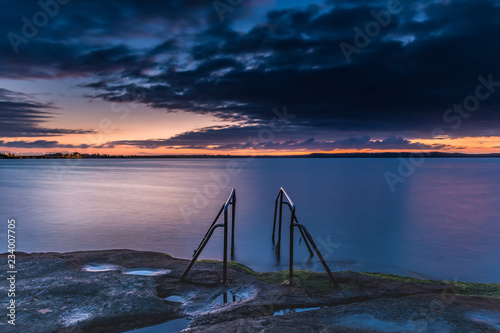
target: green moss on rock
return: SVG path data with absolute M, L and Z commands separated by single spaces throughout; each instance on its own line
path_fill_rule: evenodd
M 454 281 L 426 280 L 392 274 L 385 274 L 373 272 L 368 273 L 361 273 L 364 275 L 383 278 L 403 282 L 422 283 L 431 284 L 429 283 L 438 284 L 442 284 L 447 293 L 465 296 L 483 296 L 487 297 L 500 298 L 500 284 L 490 283 L 477 283 Z
M 438 284 L 442 284 L 445 292 L 452 294 L 467 296 L 483 296 L 487 297 L 500 298 L 500 284 L 488 283 L 475 283 L 452 281 L 426 280 L 410 277 L 393 274 L 386 274 L 374 272 L 365 272 L 360 274 L 371 277 L 376 277 L 406 283 Z M 314 272 L 303 270 L 294 270 L 294 286 L 315 292 L 324 292 L 336 290 L 325 272 Z M 245 265 L 232 261 L 228 261 L 228 267 L 255 277 L 267 283 L 277 284 L 288 283 L 288 271 L 270 272 L 257 272 Z M 341 284 L 341 289 L 355 289 L 354 285 L 348 284 Z M 199 262 L 223 264 L 222 262 L 215 260 L 199 260 Z
M 437 282 L 436 281 L 430 280 L 423 280 L 421 279 L 404 276 L 393 274 L 386 274 L 374 272 L 362 272 L 364 273 L 359 273 L 367 276 L 378 277 L 391 280 L 403 282 L 427 283 Z

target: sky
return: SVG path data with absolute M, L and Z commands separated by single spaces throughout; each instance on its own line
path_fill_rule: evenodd
M 15 2 L 0 1 L 1 36 L 0 41 L 0 151 L 21 154 L 59 152 L 154 155 L 161 154 L 305 154 L 316 152 L 434 151 L 472 153 L 500 153 L 500 0 L 390 0 L 386 1 L 308 0 L 172 0 L 168 1 L 134 0 L 27 0 Z

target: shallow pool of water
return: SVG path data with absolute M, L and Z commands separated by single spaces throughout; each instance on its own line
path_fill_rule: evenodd
M 276 311 L 273 314 L 273 316 L 285 315 L 286 314 L 303 312 L 315 310 L 318 310 L 322 308 L 326 308 L 326 306 L 322 307 L 318 307 L 302 308 L 288 308 Z
M 500 332 L 500 313 L 498 313 L 487 311 L 483 311 L 481 312 L 467 313 L 467 317 L 476 322 L 482 323 L 487 325 L 495 329 L 499 332 Z
M 219 295 L 213 300 L 211 304 L 213 307 L 217 307 L 226 305 L 230 303 L 237 302 L 245 299 L 249 297 L 250 295 L 249 291 L 243 290 L 238 291 L 232 290 L 228 290 Z
M 191 319 L 187 318 L 178 318 L 161 324 L 132 330 L 124 333 L 132 332 L 135 333 L 172 333 L 181 331 L 188 328 Z
M 164 299 L 167 301 L 173 302 L 182 303 L 185 301 L 185 298 L 181 296 L 176 295 L 172 295 L 167 297 Z
M 117 271 L 121 270 L 121 267 L 117 265 L 109 264 L 90 264 L 83 266 L 83 268 L 84 271 L 93 272 L 102 272 L 113 271 Z
M 167 269 L 162 269 L 142 268 L 137 268 L 133 269 L 128 269 L 122 272 L 125 274 L 131 275 L 150 276 L 156 276 L 163 275 L 171 273 L 171 270 Z

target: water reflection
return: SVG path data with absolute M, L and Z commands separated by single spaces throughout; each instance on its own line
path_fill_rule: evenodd
M 248 298 L 250 294 L 249 293 L 248 291 L 241 291 L 227 290 L 222 293 L 222 294 L 217 296 L 212 303 L 213 306 L 218 306 L 227 305 L 227 304 L 236 302 Z
M 272 249 L 271 238 L 275 196 L 282 185 L 297 204 L 297 216 L 309 231 L 333 270 L 365 270 L 404 274 L 408 272 L 439 279 L 455 279 L 471 281 L 500 282 L 500 204 L 500 159 L 429 159 L 391 193 L 383 175 L 386 170 L 397 170 L 399 161 L 395 159 L 227 159 L 191 159 L 185 160 L 131 159 L 127 160 L 82 160 L 80 164 L 65 170 L 61 179 L 52 167 L 50 160 L 0 160 L 0 212 L 2 219 L 15 218 L 17 222 L 18 250 L 28 252 L 94 250 L 123 248 L 166 252 L 177 257 L 190 258 L 232 187 L 237 188 L 236 260 L 259 271 L 287 269 L 288 242 L 287 223 L 283 228 L 281 261 L 277 262 Z M 318 261 L 308 262 L 308 252 L 304 244 L 298 246 L 298 234 L 294 259 L 298 269 L 323 269 Z M 222 232 L 215 231 L 201 258 L 222 259 Z M 227 173 L 229 163 L 237 164 L 237 172 Z

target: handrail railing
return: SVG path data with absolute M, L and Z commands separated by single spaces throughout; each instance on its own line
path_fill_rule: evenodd
M 275 243 L 276 219 L 278 212 L 279 214 L 278 237 L 275 248 L 278 258 L 280 257 L 281 239 L 282 213 L 282 208 L 284 204 L 289 208 L 291 213 L 290 224 L 290 247 L 289 254 L 289 284 L 293 286 L 293 253 L 294 231 L 294 227 L 298 228 L 306 244 L 311 256 L 314 255 L 311 249 L 311 245 L 324 267 L 330 279 L 336 288 L 338 284 L 320 252 L 315 243 L 312 237 L 303 224 L 300 224 L 296 216 L 296 209 L 295 205 L 284 189 L 281 187 L 276 198 L 275 203 L 274 219 L 272 239 L 274 245 Z
M 278 237 L 278 241 L 275 247 L 275 251 L 279 259 L 280 256 L 281 240 L 282 211 L 281 205 L 287 205 L 290 209 L 292 214 L 292 218 L 295 222 L 299 223 L 296 217 L 295 212 L 295 205 L 283 188 L 281 188 L 275 201 L 275 206 L 274 219 L 272 239 L 273 244 L 275 244 L 275 236 L 276 218 L 278 206 L 278 200 L 280 201 L 279 220 Z M 299 229 L 307 247 L 311 257 L 315 255 L 314 254 L 311 249 L 308 240 L 305 236 L 303 231 L 299 227 Z M 288 202 L 283 201 L 283 195 L 285 195 Z
M 231 205 L 232 210 L 231 211 L 232 228 L 231 237 L 231 259 L 234 255 L 234 237 L 235 215 L 236 198 L 235 189 L 233 188 L 227 200 L 222 206 L 207 232 L 196 250 L 194 251 L 192 260 L 191 261 L 181 277 L 180 281 L 184 280 L 209 240 L 215 230 L 220 227 L 224 228 L 223 270 L 223 283 L 226 283 L 227 279 L 227 256 L 228 234 L 228 207 Z M 224 213 L 224 223 L 220 224 L 216 224 L 223 211 Z

